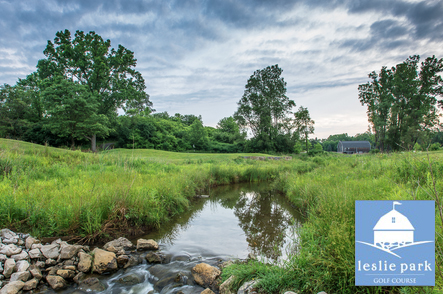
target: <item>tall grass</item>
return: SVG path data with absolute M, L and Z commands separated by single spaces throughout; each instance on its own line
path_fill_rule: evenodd
M 283 191 L 290 201 L 306 208 L 308 220 L 298 229 L 298 251 L 283 268 L 274 266 L 265 268 L 255 265 L 235 265 L 228 271 L 237 276 L 239 281 L 243 279 L 260 278 L 262 288 L 269 293 L 276 293 L 291 290 L 300 293 L 316 293 L 322 291 L 329 293 L 429 293 L 443 289 L 443 228 L 441 195 L 443 194 L 443 170 L 442 153 L 432 153 L 429 157 L 424 153 L 406 153 L 404 154 L 351 156 L 320 158 L 316 161 L 321 167 L 304 174 L 295 174 L 288 172 L 282 172 L 274 183 L 275 187 Z M 436 288 L 392 287 L 356 287 L 354 270 L 355 226 L 355 200 L 436 200 Z M 258 269 L 251 272 L 253 268 Z

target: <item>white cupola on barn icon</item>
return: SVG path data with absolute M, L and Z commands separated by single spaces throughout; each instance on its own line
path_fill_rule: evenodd
M 384 247 L 401 246 L 408 243 L 414 243 L 414 228 L 408 218 L 399 212 L 395 209 L 395 205 L 401 205 L 401 202 L 393 201 L 393 209 L 389 212 L 381 217 L 376 224 L 373 229 L 374 233 L 374 245 L 376 245 Z

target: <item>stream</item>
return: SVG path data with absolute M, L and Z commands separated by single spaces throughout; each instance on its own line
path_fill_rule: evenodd
M 291 206 L 284 197 L 270 191 L 268 182 L 259 184 L 241 184 L 217 187 L 209 191 L 209 198 L 196 199 L 188 211 L 176 217 L 156 231 L 140 238 L 153 239 L 159 243 L 161 252 L 165 258 L 163 264 L 151 264 L 145 263 L 126 269 L 121 269 L 112 275 L 102 276 L 97 276 L 107 289 L 100 292 L 84 292 L 74 288 L 67 289 L 61 292 L 74 294 L 87 293 L 139 293 L 143 294 L 160 293 L 178 293 L 182 294 L 199 293 L 205 289 L 194 283 L 191 270 L 194 266 L 202 262 L 217 266 L 222 262 L 232 259 L 246 259 L 250 253 L 260 260 L 275 263 L 280 263 L 287 259 L 289 255 L 295 253 L 296 228 L 301 224 L 302 217 L 299 211 Z M 131 240 L 135 244 L 137 240 Z

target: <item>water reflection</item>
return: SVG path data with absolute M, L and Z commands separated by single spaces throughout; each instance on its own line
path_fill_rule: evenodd
M 165 252 L 173 256 L 183 254 L 190 256 L 197 254 L 203 257 L 225 256 L 230 257 L 246 258 L 248 252 L 276 262 L 281 257 L 285 258 L 292 249 L 292 242 L 295 238 L 294 229 L 300 224 L 301 216 L 283 197 L 272 192 L 266 183 L 262 184 L 233 185 L 221 187 L 210 190 L 210 198 L 196 200 L 189 211 L 179 216 L 168 225 L 144 237 L 159 240 Z

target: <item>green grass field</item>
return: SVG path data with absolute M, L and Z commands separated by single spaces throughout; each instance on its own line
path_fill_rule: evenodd
M 307 220 L 298 232 L 298 253 L 283 266 L 261 264 L 257 262 L 230 266 L 222 272 L 224 280 L 233 273 L 237 278 L 237 285 L 252 278 L 261 280 L 261 287 L 265 293 L 283 293 L 286 289 L 301 293 L 316 293 L 322 291 L 330 293 L 432 293 L 432 288 L 396 288 L 354 287 L 354 214 L 355 200 L 409 200 L 413 199 L 434 200 L 441 199 L 443 194 L 443 152 L 432 152 L 427 156 L 426 152 L 352 156 L 328 155 L 309 157 L 304 154 L 287 161 L 257 161 L 240 158 L 245 154 L 222 154 L 180 153 L 152 150 L 114 150 L 97 154 L 92 154 L 46 147 L 23 142 L 0 139 L 0 226 L 31 233 L 36 236 L 50 236 L 73 235 L 95 238 L 122 231 L 128 227 L 159 227 L 175 215 L 186 210 L 192 198 L 197 194 L 206 194 L 210 186 L 240 182 L 271 180 L 275 188 L 283 192 L 289 201 L 307 210 Z M 436 289 L 443 289 L 443 224 L 440 204 L 436 206 Z

